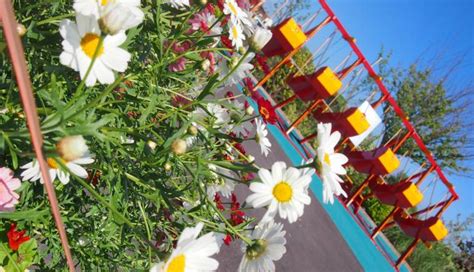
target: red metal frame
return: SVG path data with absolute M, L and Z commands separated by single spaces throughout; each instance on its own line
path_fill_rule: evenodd
M 450 183 L 426 146 L 417 132 L 395 100 L 391 95 L 386 87 L 371 65 L 367 60 L 355 43 L 355 40 L 349 34 L 343 25 L 336 16 L 333 11 L 326 2 L 326 0 L 318 0 L 322 7 L 326 12 L 342 35 L 345 40 L 347 41 L 370 75 L 374 80 L 382 93 L 385 100 L 389 102 L 395 112 L 399 117 L 408 131 L 412 132 L 411 138 L 412 137 L 423 152 L 430 163 L 434 168 L 441 180 L 446 186 L 455 199 L 459 198 L 454 189 L 454 186 Z

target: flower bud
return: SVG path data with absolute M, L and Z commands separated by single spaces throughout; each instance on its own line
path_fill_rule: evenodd
M 168 163 L 165 163 L 164 167 L 165 171 L 170 171 L 172 168 L 171 164 L 167 162 Z
M 185 153 L 186 153 L 187 147 L 186 141 L 185 141 L 182 139 L 177 139 L 172 143 L 171 148 L 172 152 L 176 155 L 181 155 Z
M 201 69 L 204 71 L 208 71 L 211 65 L 211 64 L 210 60 L 206 59 L 204 59 L 201 63 Z
M 27 30 L 24 25 L 19 23 L 17 26 L 17 31 L 20 37 L 25 35 L 27 31 Z
M 128 29 L 132 28 L 138 25 L 143 21 L 144 17 L 144 13 L 138 7 L 134 7 L 126 5 L 119 3 L 113 3 L 111 2 L 104 7 L 101 12 L 101 16 L 99 20 L 99 25 L 102 31 L 107 34 L 114 35 L 120 31 L 124 31 Z
M 249 163 L 253 163 L 255 161 L 255 157 L 251 155 L 248 155 L 247 158 Z
M 264 28 L 258 27 L 257 28 L 254 33 L 249 42 L 249 44 L 252 50 L 257 51 L 261 51 L 264 46 L 271 40 L 272 36 L 272 32 L 269 30 Z
M 254 113 L 254 108 L 250 106 L 248 106 L 247 108 L 246 106 L 245 113 L 248 115 L 253 115 Z
M 147 142 L 147 146 L 152 150 L 154 150 L 156 148 L 157 144 L 157 143 L 151 140 L 148 140 Z
M 187 131 L 190 135 L 195 136 L 198 134 L 198 129 L 194 126 L 190 126 Z
M 73 136 L 68 136 L 63 138 L 56 144 L 56 148 L 58 152 L 62 159 L 66 161 L 73 161 L 82 157 L 88 152 L 88 147 L 84 139 L 81 135 L 77 135 Z

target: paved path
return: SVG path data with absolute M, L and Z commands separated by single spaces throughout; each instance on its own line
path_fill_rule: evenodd
M 301 272 L 324 271 L 330 272 L 357 271 L 363 271 L 361 266 L 350 249 L 333 222 L 311 191 L 312 202 L 310 206 L 305 206 L 304 215 L 295 223 L 291 224 L 285 223 L 286 236 L 287 240 L 287 252 L 280 261 L 276 263 L 276 271 Z M 274 161 L 286 161 L 289 166 L 291 162 L 273 137 L 270 134 L 270 139 L 272 143 L 272 151 L 266 159 L 259 154 L 260 149 L 254 142 L 250 142 L 245 145 L 247 151 L 255 156 L 257 164 L 262 167 L 270 168 Z M 242 255 L 240 248 L 240 241 L 232 243 L 228 248 L 224 245 L 218 257 L 220 264 L 219 271 L 236 271 L 241 259 Z M 247 186 L 239 185 L 236 190 L 239 200 L 244 201 L 249 192 Z M 255 213 L 260 218 L 263 214 L 265 210 L 261 209 Z

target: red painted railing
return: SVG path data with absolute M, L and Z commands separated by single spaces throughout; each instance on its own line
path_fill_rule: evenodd
M 455 199 L 458 199 L 458 196 L 454 189 L 454 186 L 450 183 L 433 157 L 432 153 L 428 150 L 423 141 L 396 101 L 391 95 L 381 79 L 367 60 L 356 44 L 352 36 L 350 36 L 346 29 L 326 2 L 326 0 L 318 0 L 322 7 L 326 12 L 342 35 L 345 40 L 347 41 L 354 52 L 361 61 L 371 77 L 372 77 L 385 98 L 402 121 L 406 129 L 410 132 L 413 132 L 411 136 L 425 155 L 427 159 L 434 168 L 434 169 L 441 180 L 447 187 L 450 192 Z

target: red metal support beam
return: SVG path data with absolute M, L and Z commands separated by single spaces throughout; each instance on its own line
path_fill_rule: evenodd
M 307 40 L 301 45 L 293 50 L 289 53 L 277 64 L 272 68 L 270 72 L 263 77 L 256 85 L 255 88 L 263 86 L 279 69 L 282 66 L 290 60 L 301 48 L 305 46 L 306 42 L 310 40 L 313 36 L 332 20 L 331 16 L 327 16 L 323 21 L 313 28 L 307 32 L 305 33 L 307 37 Z

